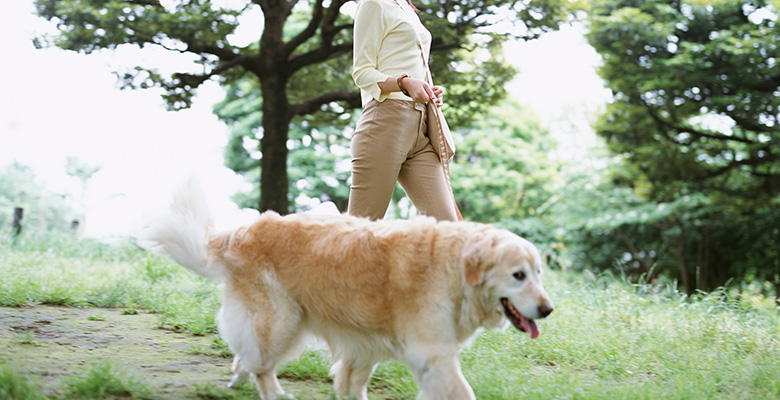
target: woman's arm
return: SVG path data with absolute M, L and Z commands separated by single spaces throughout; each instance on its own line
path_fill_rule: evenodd
M 352 75 L 356 85 L 379 101 L 382 93 L 379 84 L 392 79 L 387 75 L 378 71 L 376 63 L 378 53 L 384 34 L 385 27 L 381 6 L 373 1 L 365 0 L 360 2 L 355 17 L 353 32 L 353 71 Z

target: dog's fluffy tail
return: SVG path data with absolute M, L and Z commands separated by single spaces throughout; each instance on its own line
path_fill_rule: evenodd
M 138 244 L 143 248 L 159 254 L 167 255 L 179 264 L 206 278 L 220 280 L 224 277 L 225 271 L 224 265 L 208 253 L 208 246 L 213 227 L 211 212 L 204 190 L 196 178 L 192 178 L 181 188 L 175 192 L 173 200 L 169 210 L 153 218 L 147 226 L 143 228 L 138 238 Z

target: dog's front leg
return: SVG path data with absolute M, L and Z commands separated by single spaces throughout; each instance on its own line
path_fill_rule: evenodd
M 457 354 L 449 356 L 434 355 L 423 359 L 421 363 L 411 366 L 416 379 L 421 389 L 417 399 L 434 400 L 475 400 L 474 392 L 466 380 L 462 373 Z
M 256 375 L 256 384 L 262 400 L 294 399 L 294 396 L 285 393 L 277 379 L 275 371 L 268 372 Z
M 234 388 L 244 379 L 249 375 L 249 372 L 243 369 L 242 370 L 240 358 L 238 356 L 234 356 L 234 359 L 232 364 L 232 368 L 233 375 L 230 381 L 227 386 L 230 388 Z
M 368 400 L 367 389 L 367 384 L 376 367 L 376 364 L 363 366 L 348 360 L 339 360 L 332 367 L 331 372 L 335 375 L 334 380 L 334 388 L 337 398 L 341 399 L 360 400 Z

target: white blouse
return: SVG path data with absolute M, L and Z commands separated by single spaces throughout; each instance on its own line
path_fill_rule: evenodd
M 400 76 L 407 74 L 414 79 L 425 80 L 427 73 L 426 65 L 430 50 L 431 34 L 422 24 L 414 10 L 403 0 L 360 0 L 355 16 L 354 29 L 353 79 L 360 90 L 363 107 L 373 98 L 380 102 L 388 98 L 406 100 L 412 100 L 400 92 L 382 93 L 377 83 L 386 81 L 389 76 Z M 422 46 L 425 62 L 419 46 Z

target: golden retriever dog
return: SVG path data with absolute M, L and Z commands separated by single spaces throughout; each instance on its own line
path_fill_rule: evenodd
M 283 216 L 267 211 L 252 223 L 230 231 L 216 232 L 211 228 L 209 209 L 197 184 L 192 183 L 176 194 L 170 210 L 145 229 L 138 241 L 143 247 L 170 256 L 173 260 L 200 275 L 225 282 L 222 307 L 218 315 L 219 332 L 235 355 L 234 380 L 243 375 L 253 375 L 262 399 L 288 398 L 277 380 L 276 369 L 282 361 L 298 356 L 306 338 L 312 334 L 328 344 L 333 362 L 334 389 L 337 396 L 367 400 L 367 384 L 378 362 L 392 358 L 406 362 L 420 388 L 419 398 L 448 400 L 475 399 L 474 393 L 462 374 L 458 358 L 461 347 L 481 328 L 500 328 L 507 321 L 534 339 L 540 334 L 535 320 L 549 316 L 554 308 L 541 283 L 541 258 L 535 246 L 511 232 L 484 224 L 465 222 L 439 222 L 426 216 L 405 220 L 372 221 L 345 215 L 321 215 L 305 213 Z

